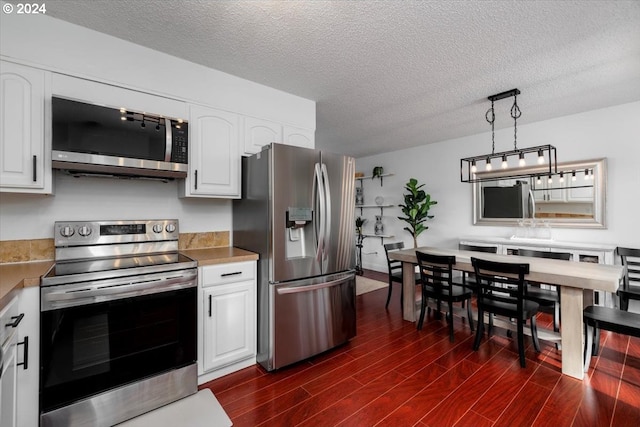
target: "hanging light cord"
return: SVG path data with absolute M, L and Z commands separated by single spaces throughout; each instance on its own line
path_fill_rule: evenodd
M 517 94 L 514 94 L 514 101 L 513 105 L 511 109 L 511 116 L 514 120 L 514 150 L 517 151 L 517 119 L 520 118 L 521 114 L 522 114 L 520 109 L 517 103 Z
M 486 114 L 485 115 L 486 121 L 491 125 L 492 135 L 492 156 L 495 152 L 495 136 L 494 125 L 495 119 L 494 104 L 494 100 L 491 100 L 491 108 L 487 110 Z

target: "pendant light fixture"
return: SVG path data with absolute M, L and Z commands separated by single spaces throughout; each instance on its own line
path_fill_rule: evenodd
M 556 148 L 550 145 L 543 145 L 526 148 L 517 148 L 517 121 L 521 116 L 521 111 L 517 103 L 517 96 L 521 93 L 517 88 L 487 97 L 491 102 L 491 107 L 486 111 L 485 120 L 491 125 L 492 141 L 492 153 L 460 159 L 461 182 L 476 183 L 474 182 L 492 181 L 513 178 L 536 177 L 542 175 L 551 176 L 557 174 L 557 167 Z M 514 121 L 514 145 L 513 150 L 495 153 L 495 119 L 494 102 L 506 98 L 514 97 L 514 100 L 510 113 Z M 492 159 L 500 159 L 502 171 L 498 173 L 488 174 L 492 169 Z M 529 155 L 533 158 L 537 154 L 538 167 L 525 169 Z M 484 161 L 484 172 L 479 171 Z M 510 159 L 513 159 L 513 167 L 510 167 Z

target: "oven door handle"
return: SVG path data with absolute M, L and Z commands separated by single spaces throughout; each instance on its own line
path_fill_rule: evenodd
M 106 285 L 94 284 L 86 284 L 71 288 L 56 290 L 47 289 L 47 292 L 42 294 L 42 306 L 40 310 L 44 311 L 80 305 L 151 294 L 193 287 L 197 286 L 197 271 L 168 276 L 141 278 L 134 280 L 130 278 Z

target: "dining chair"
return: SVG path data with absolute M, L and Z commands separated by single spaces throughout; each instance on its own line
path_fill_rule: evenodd
M 457 249 L 462 250 L 496 254 L 498 247 L 496 246 L 484 246 L 463 244 L 459 244 Z M 463 272 L 460 280 L 454 280 L 454 283 L 463 286 L 470 288 L 471 290 L 475 290 L 476 284 L 475 274 L 467 272 Z
M 392 293 L 393 283 L 400 283 L 400 300 L 401 312 L 403 305 L 403 286 L 402 261 L 390 260 L 389 255 L 390 252 L 404 249 L 404 243 L 402 242 L 383 244 L 388 266 L 388 294 L 385 306 L 385 308 L 388 308 Z M 420 273 L 415 273 L 414 279 L 416 284 L 420 282 Z
M 632 336 L 640 338 L 640 313 L 628 312 L 615 307 L 589 306 L 583 310 L 583 316 L 585 335 L 584 360 L 584 372 L 587 372 L 590 364 L 591 356 L 593 350 L 593 355 L 597 355 L 599 346 L 600 334 L 601 329 L 609 330 L 615 333 Z
M 523 369 L 526 365 L 524 347 L 524 324 L 528 319 L 530 323 L 531 334 L 535 350 L 540 352 L 536 323 L 536 317 L 539 307 L 538 303 L 525 298 L 526 290 L 525 275 L 529 273 L 529 263 L 508 263 L 485 260 L 472 257 L 471 261 L 475 272 L 477 283 L 476 293 L 477 299 L 477 323 L 476 334 L 473 346 L 474 351 L 478 350 L 484 331 L 484 313 L 490 313 L 512 319 L 516 319 L 517 338 L 520 364 Z
M 622 282 L 622 288 L 617 291 L 620 302 L 620 309 L 628 312 L 629 300 L 640 300 L 640 249 L 622 247 L 618 247 L 616 250 L 617 255 L 620 256 L 621 264 L 625 267 L 625 271 Z
M 422 296 L 420 317 L 418 322 L 417 329 L 421 330 L 423 325 L 428 299 L 431 298 L 435 300 L 439 311 L 441 302 L 446 302 L 448 307 L 446 318 L 449 328 L 449 338 L 450 342 L 454 342 L 453 315 L 453 303 L 458 302 L 467 301 L 467 316 L 471 331 L 474 331 L 470 300 L 473 293 L 467 288 L 453 284 L 452 277 L 453 270 L 452 267 L 456 261 L 455 256 L 445 256 L 437 255 L 416 251 L 416 256 L 418 264 L 421 283 Z
M 549 312 L 553 315 L 553 327 L 555 332 L 559 332 L 560 322 L 560 291 L 559 287 L 537 282 L 528 281 L 526 297 L 531 300 L 537 302 L 540 306 L 540 311 Z M 571 253 L 565 252 L 560 252 L 542 251 L 526 249 L 518 249 L 515 255 L 551 259 L 555 259 L 569 261 L 571 260 Z

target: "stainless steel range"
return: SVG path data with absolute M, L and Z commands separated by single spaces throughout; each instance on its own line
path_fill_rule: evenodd
M 55 264 L 42 280 L 41 293 L 41 342 L 40 417 L 42 426 L 110 426 L 197 392 L 196 345 L 196 300 L 197 270 L 196 262 L 178 253 L 178 220 L 143 220 L 126 221 L 55 222 Z

